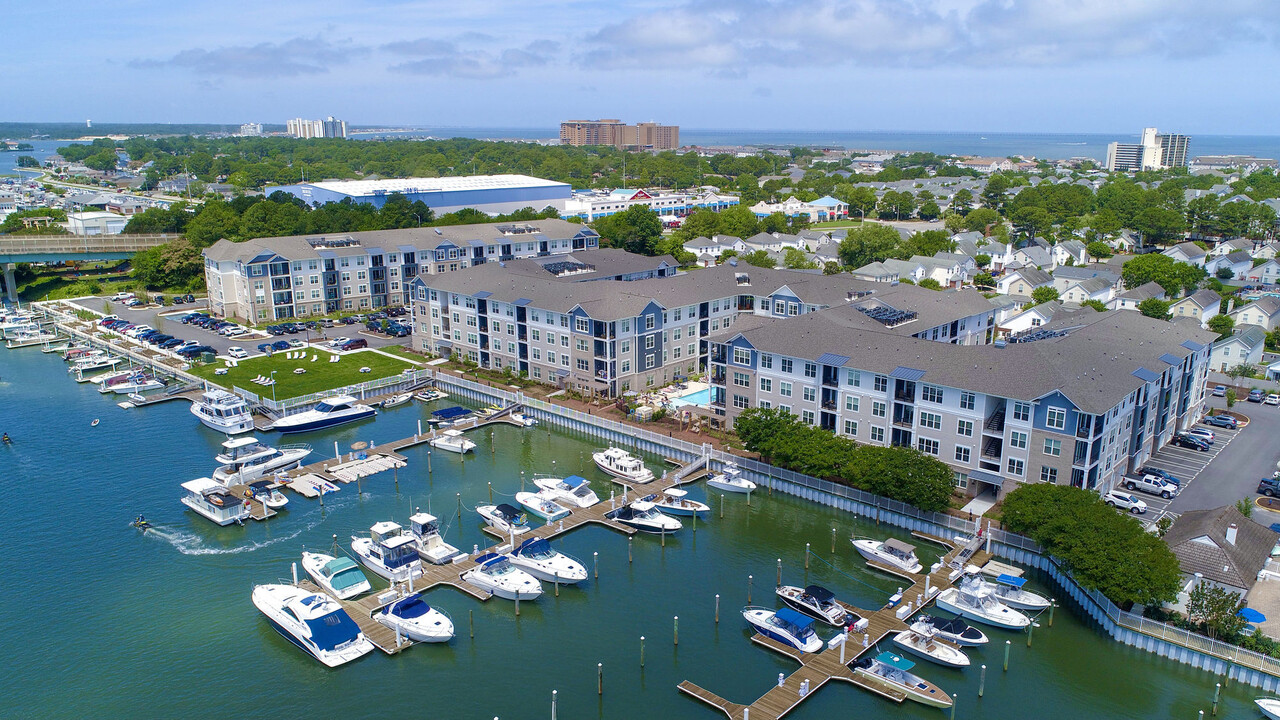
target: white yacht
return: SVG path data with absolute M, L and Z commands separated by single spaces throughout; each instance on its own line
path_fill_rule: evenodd
M 252 593 L 253 603 L 281 635 L 307 653 L 329 667 L 336 667 L 368 654 L 374 649 L 373 643 L 362 633 L 357 625 L 335 600 L 323 594 L 309 592 L 290 585 L 271 584 L 256 586 Z
M 188 492 L 180 501 L 207 519 L 221 526 L 225 526 L 234 523 L 242 523 L 251 516 L 247 502 L 229 494 L 224 486 L 209 478 L 198 478 L 182 483 L 181 487 Z
M 93 380 L 93 376 L 85 374 L 105 368 L 113 368 L 124 360 L 122 358 L 102 353 L 97 355 L 86 356 L 76 361 L 68 370 L 75 380 L 82 383 Z
M 477 446 L 474 442 L 466 438 L 462 431 L 455 429 L 447 429 L 442 431 L 435 437 L 427 441 L 431 446 L 446 451 L 462 454 L 473 451 Z
M 1011 608 L 996 598 L 993 587 L 979 579 L 970 577 L 962 580 L 960 586 L 950 588 L 940 593 L 936 599 L 937 607 L 958 614 L 971 620 L 1007 629 L 1018 630 L 1025 628 L 1031 623 L 1030 618 L 1021 612 Z
M 26 347 L 48 343 L 57 340 L 60 336 L 56 333 L 37 328 L 36 330 L 20 331 L 10 337 L 6 345 L 9 349 Z
M 109 382 L 118 382 L 133 372 L 133 369 L 126 369 L 122 370 L 112 370 L 92 376 L 87 378 L 87 382 L 100 386 Z
M 590 487 L 588 479 L 574 475 L 566 478 L 542 477 L 535 477 L 533 483 L 547 493 L 560 504 L 573 508 L 587 508 L 601 501 Z
M 584 566 L 575 559 L 552 548 L 547 540 L 540 538 L 528 538 L 508 556 L 512 564 L 540 580 L 565 584 L 575 584 L 586 580 L 587 572 Z
M 632 484 L 642 484 L 650 482 L 654 479 L 653 473 L 645 467 L 643 461 L 620 448 L 613 446 L 593 453 L 593 460 L 597 467 L 608 474 Z
M 514 421 L 519 423 L 525 427 L 532 427 L 536 425 L 538 421 L 534 418 L 519 412 L 512 412 L 509 417 Z
M 474 586 L 495 596 L 512 600 L 534 600 L 543 593 L 540 582 L 530 574 L 514 566 L 506 556 L 487 553 L 476 558 L 477 566 L 461 574 L 461 579 Z
M 660 494 L 652 494 L 643 498 L 648 501 L 653 502 L 656 507 L 663 512 L 671 515 L 689 517 L 696 515 L 703 518 L 710 509 L 706 504 L 688 499 L 686 491 L 675 488 L 668 488 Z
M 216 388 L 205 391 L 191 406 L 191 412 L 206 426 L 212 429 L 229 435 L 233 435 L 254 430 L 254 423 L 250 408 L 247 402 L 235 394 Z
M 906 630 L 894 634 L 893 642 L 905 651 L 941 665 L 957 668 L 963 668 L 970 666 L 970 660 L 964 652 L 952 644 L 940 641 L 932 624 L 925 622 L 916 621 Z
M 454 626 L 450 617 L 443 611 L 426 603 L 420 593 L 414 593 L 387 605 L 373 615 L 374 619 L 381 624 L 397 631 L 406 638 L 418 642 L 430 643 L 447 642 L 454 637 Z
M 536 493 L 528 492 L 517 492 L 514 499 L 530 513 L 548 522 L 554 522 L 568 516 L 571 511 L 559 503 L 544 491 Z
M 824 643 L 812 628 L 814 620 L 790 608 L 783 608 L 776 610 L 763 607 L 749 606 L 742 610 L 743 618 L 763 635 L 806 653 L 815 653 L 822 650 Z
M 324 399 L 312 409 L 283 417 L 272 424 L 269 429 L 285 433 L 303 432 L 317 430 L 357 421 L 372 417 L 377 413 L 374 409 L 357 401 L 353 396 L 335 396 Z
M 679 519 L 659 512 L 653 503 L 642 500 L 638 500 L 605 514 L 606 517 L 635 528 L 642 532 L 658 534 L 672 533 L 681 529 L 683 525 Z
M 140 393 L 167 387 L 168 381 L 149 372 L 137 371 L 128 375 L 121 381 L 110 384 L 104 383 L 99 388 L 100 393 L 113 392 L 117 394 L 127 394 Z
M 1047 609 L 1051 603 L 1049 599 L 1041 595 L 1025 589 L 1026 579 L 1005 574 L 1000 574 L 994 583 L 995 595 L 1001 602 L 1015 609 L 1037 612 Z
M 720 473 L 713 474 L 707 481 L 707 486 L 724 492 L 739 493 L 749 493 L 755 490 L 758 485 L 742 477 L 740 468 L 735 464 L 729 462 Z
M 371 591 L 371 585 L 357 564 L 348 557 L 336 557 L 319 553 L 312 553 L 303 551 L 301 563 L 306 573 L 327 593 L 342 600 L 349 599 Z
M 246 496 L 262 503 L 265 507 L 279 511 L 288 505 L 288 499 L 280 489 L 274 480 L 260 480 L 249 483 L 245 491 Z
M 777 587 L 775 593 L 782 602 L 796 610 L 816 618 L 833 627 L 847 627 L 862 619 L 848 610 L 838 602 L 831 591 L 821 586 L 811 585 L 803 588 L 782 585 Z
M 916 664 L 891 652 L 885 651 L 874 657 L 868 656 L 854 663 L 852 667 L 855 674 L 862 675 L 904 693 L 910 699 L 926 705 L 942 708 L 952 707 L 953 701 L 951 696 L 937 686 L 909 672 Z
M 142 372 L 135 367 L 122 371 L 106 373 L 90 379 L 90 381 L 98 386 L 98 391 L 104 394 L 112 392 L 115 387 L 133 387 L 135 384 L 134 376 Z
M 518 535 L 529 531 L 530 527 L 527 523 L 525 512 L 511 505 L 503 503 L 496 505 L 481 505 L 476 507 L 476 511 L 485 521 L 489 525 L 504 535 Z
M 415 540 L 411 535 L 403 532 L 403 528 L 399 524 L 384 520 L 372 526 L 369 537 L 352 536 L 351 548 L 359 561 L 378 576 L 393 582 L 405 582 L 422 574 L 422 565 L 417 553 Z
M 919 615 L 916 622 L 930 625 L 938 637 L 963 647 L 974 647 L 987 644 L 990 640 L 981 630 L 966 623 L 962 617 L 956 617 L 948 619 L 929 615 Z
M 1261 697 L 1254 700 L 1256 706 L 1263 715 L 1271 720 L 1280 720 L 1280 698 L 1276 697 Z
M 409 517 L 410 525 L 410 533 L 415 541 L 415 547 L 420 558 L 437 565 L 445 564 L 464 554 L 455 547 L 444 541 L 439 529 L 439 520 L 432 515 L 418 511 Z
M 243 484 L 279 471 L 296 468 L 312 450 L 308 444 L 288 444 L 275 448 L 265 444 L 252 436 L 228 439 L 222 443 L 223 451 L 214 457 L 220 466 L 213 474 L 214 479 L 226 485 Z
M 854 547 L 864 558 L 888 565 L 911 574 L 917 574 L 921 572 L 922 566 L 915 554 L 915 547 L 907 543 L 891 538 L 884 541 L 880 541 L 863 537 L 855 537 L 850 540 Z
M 413 399 L 413 393 L 401 393 L 383 401 L 381 405 L 384 409 L 398 406 L 407 403 Z
M 7 322 L 0 324 L 0 332 L 5 339 L 11 339 L 16 337 L 20 334 L 40 333 L 40 323 L 32 319 L 18 319 L 11 322 Z

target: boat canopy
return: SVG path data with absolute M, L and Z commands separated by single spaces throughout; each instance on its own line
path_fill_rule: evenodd
M 962 618 L 958 616 L 950 619 L 937 618 L 933 618 L 933 626 L 938 630 L 951 634 L 960 635 L 969 628 L 968 623 Z
M 531 538 L 526 540 L 516 549 L 515 554 L 522 556 L 533 556 L 550 553 L 551 549 L 549 542 L 543 538 Z
M 804 593 L 820 603 L 830 602 L 835 597 L 833 593 L 824 587 L 816 585 L 809 585 L 804 589 Z
M 367 581 L 361 570 L 351 559 L 345 557 L 336 559 L 325 565 L 325 572 L 330 575 L 330 583 L 335 590 L 345 590 Z
M 883 663 L 901 671 L 906 672 L 912 669 L 915 665 L 915 663 L 889 651 L 884 651 L 879 654 L 876 659 Z
M 687 492 L 683 490 L 675 488 L 669 488 L 664 490 L 664 494 L 670 497 L 675 498 L 682 498 L 686 496 Z
M 1018 578 L 1005 574 L 1001 574 L 995 579 L 998 583 L 1015 588 L 1021 588 L 1027 581 L 1023 578 Z
M 799 630 L 804 630 L 812 626 L 814 621 L 813 619 L 790 608 L 784 607 L 777 610 L 775 614 L 776 618 L 790 625 L 794 626 Z
M 496 506 L 494 512 L 501 517 L 509 521 L 513 521 L 524 515 L 523 511 L 508 504 L 503 503 Z
M 914 554 L 915 546 L 909 544 L 893 538 L 884 541 L 883 546 L 888 551 L 905 556 Z
M 211 491 L 225 490 L 224 486 L 210 478 L 202 477 L 182 483 L 181 487 L 194 494 L 202 494 Z
M 311 641 L 322 650 L 331 650 L 347 642 L 354 640 L 360 636 L 360 629 L 345 611 L 340 608 L 318 618 L 304 620 L 309 629 Z
M 580 476 L 572 475 L 571 476 L 564 478 L 563 481 L 568 487 L 575 489 L 578 487 L 588 483 L 588 480 Z
M 472 411 L 464 407 L 457 406 L 445 408 L 431 412 L 432 416 L 442 420 L 449 420 L 464 416 L 472 413 Z
M 491 560 L 501 557 L 496 554 L 492 553 L 485 553 L 475 558 L 476 565 L 483 565 Z
M 431 609 L 429 605 L 422 599 L 420 594 L 415 594 L 395 602 L 388 610 L 388 614 L 398 617 L 408 619 L 420 617 L 429 613 Z

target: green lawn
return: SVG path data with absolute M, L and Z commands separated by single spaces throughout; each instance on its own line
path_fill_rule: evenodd
M 423 365 L 430 359 L 423 355 L 412 352 L 401 345 L 392 345 L 387 347 L 378 348 L 379 351 L 397 356 L 405 359 L 416 365 Z
M 809 227 L 812 229 L 826 229 L 851 228 L 860 226 L 862 222 L 858 220 L 841 220 L 837 221 L 821 222 L 811 224 Z
M 332 353 L 310 347 L 306 360 L 286 359 L 290 351 L 278 351 L 270 357 L 259 356 L 239 361 L 237 367 L 229 368 L 226 375 L 215 375 L 214 370 L 225 367 L 222 359 L 208 365 L 194 366 L 189 372 L 224 386 L 237 386 L 268 398 L 272 397 L 272 387 L 258 385 L 250 381 L 257 376 L 269 377 L 272 370 L 276 371 L 274 391 L 274 399 L 282 400 L 395 375 L 415 367 L 403 361 L 373 352 L 361 351 L 340 355 L 341 360 L 335 364 L 328 361 Z M 306 368 L 305 374 L 294 374 L 295 368 Z M 358 372 L 361 367 L 370 367 L 371 373 Z M 309 360 L 312 354 L 320 356 L 314 363 Z

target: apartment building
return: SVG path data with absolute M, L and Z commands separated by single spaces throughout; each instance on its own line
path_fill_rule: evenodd
M 660 150 L 672 150 L 679 147 L 679 126 L 658 124 L 652 122 L 629 125 L 625 124 L 619 119 L 603 119 L 599 120 L 575 120 L 562 122 L 560 126 L 560 144 L 575 146 L 608 145 L 620 148 L 633 147 Z
M 341 311 L 358 311 L 411 303 L 409 284 L 416 277 L 454 272 L 478 265 L 528 258 L 566 255 L 577 250 L 591 250 L 599 247 L 599 236 L 588 227 L 559 220 L 540 220 L 531 222 L 499 223 L 256 239 L 238 243 L 221 240 L 203 251 L 211 312 L 222 317 L 233 317 L 254 323 L 321 315 Z
M 913 447 L 950 465 L 957 485 L 971 495 L 989 491 L 1001 496 L 1019 483 L 1050 482 L 1102 490 L 1113 487 L 1122 475 L 1140 465 L 1177 432 L 1191 426 L 1202 410 L 1213 332 L 1146 318 L 1136 313 L 1058 312 L 1052 323 L 1014 343 L 973 346 L 934 342 L 902 333 L 893 316 L 872 316 L 849 304 L 785 321 L 751 317 L 708 339 L 712 410 L 730 422 L 747 407 L 782 408 L 807 422 L 861 443 Z

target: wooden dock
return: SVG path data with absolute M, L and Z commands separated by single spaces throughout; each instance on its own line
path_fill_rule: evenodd
M 228 492 L 234 496 L 249 503 L 250 511 L 250 517 L 255 520 L 264 521 L 276 515 L 277 511 L 267 507 L 261 501 L 249 496 L 248 491 L 248 485 L 233 485 L 228 488 Z

